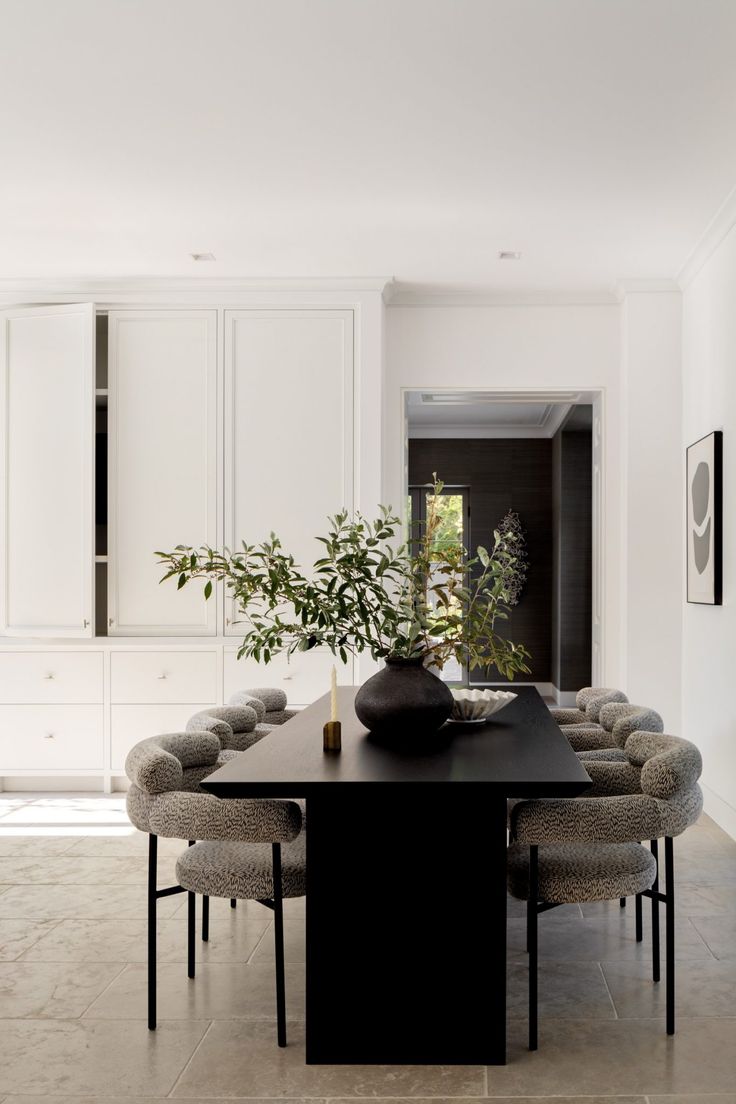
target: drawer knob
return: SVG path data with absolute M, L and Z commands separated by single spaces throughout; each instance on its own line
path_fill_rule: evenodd
M 54 739 L 56 734 L 52 733 L 47 733 L 44 738 L 47 739 Z
M 166 680 L 168 676 L 166 675 L 168 674 L 164 673 L 157 676 L 158 680 Z
M 55 676 L 53 673 L 50 673 L 45 676 L 45 680 L 54 680 Z
M 293 676 L 289 675 L 285 675 L 287 676 L 282 676 L 282 681 L 289 681 L 291 680 Z

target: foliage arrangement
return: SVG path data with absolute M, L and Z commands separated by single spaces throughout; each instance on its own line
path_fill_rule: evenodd
M 221 553 L 206 545 L 197 550 L 179 545 L 171 552 L 156 552 L 165 571 L 162 581 L 175 578 L 179 589 L 196 579 L 204 580 L 204 596 L 210 599 L 215 581 L 222 581 L 237 605 L 247 629 L 237 654 L 268 663 L 272 655 L 323 646 L 346 662 L 348 655 L 368 651 L 375 660 L 390 657 L 421 658 L 441 669 L 451 656 L 470 669 L 493 666 L 510 680 L 516 673 L 528 672 L 526 649 L 501 637 L 495 630 L 496 621 L 507 619 L 508 599 L 505 580 L 515 559 L 516 536 L 495 531 L 491 552 L 479 546 L 476 557 L 469 560 L 461 544 L 437 539 L 443 525 L 439 496 L 444 485 L 436 478 L 428 496 L 427 518 L 420 535 L 409 545 L 395 543 L 402 523 L 389 508 L 379 506 L 379 517 L 372 522 L 358 513 L 351 519 L 345 510 L 328 519 L 328 536 L 318 537 L 325 550 L 307 576 L 273 533 L 268 541 Z
M 513 562 L 509 561 L 504 569 L 503 576 L 504 589 L 506 594 L 506 602 L 509 607 L 517 606 L 526 582 L 528 570 L 528 556 L 526 550 L 525 532 L 517 511 L 509 510 L 498 526 L 498 531 L 503 541 L 511 540 L 514 550 Z

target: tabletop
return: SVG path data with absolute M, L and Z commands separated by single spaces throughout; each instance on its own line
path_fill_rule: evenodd
M 482 725 L 446 724 L 439 732 L 424 734 L 416 732 L 400 741 L 380 742 L 364 728 L 354 713 L 354 700 L 358 687 L 338 687 L 338 714 L 342 727 L 342 752 L 324 753 L 322 729 L 330 714 L 330 694 L 325 695 L 212 774 L 202 784 L 203 789 L 222 797 L 307 797 L 329 782 L 352 786 L 421 785 L 455 782 L 467 785 L 478 784 L 497 794 L 516 797 L 576 796 L 592 785 L 589 777 L 534 686 L 511 687 L 518 697 Z

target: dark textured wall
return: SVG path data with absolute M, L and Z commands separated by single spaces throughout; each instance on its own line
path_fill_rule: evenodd
M 553 458 L 554 462 L 554 575 L 556 582 L 556 592 L 553 604 L 553 647 L 552 680 L 560 691 L 573 691 L 590 684 L 591 675 L 592 563 L 591 531 L 592 527 L 592 440 L 590 432 L 563 431 L 555 439 Z
M 496 622 L 501 634 L 526 647 L 532 655 L 532 673 L 523 679 L 544 682 L 551 681 L 552 667 L 552 453 L 553 441 L 541 439 L 409 439 L 409 485 L 429 483 L 435 470 L 445 483 L 466 486 L 470 493 L 470 532 L 468 544 L 473 552 L 478 544 L 491 546 L 493 530 L 510 508 L 516 510 L 526 531 L 529 570 L 526 587 L 508 622 Z M 494 669 L 487 674 L 475 671 L 470 681 L 503 681 Z

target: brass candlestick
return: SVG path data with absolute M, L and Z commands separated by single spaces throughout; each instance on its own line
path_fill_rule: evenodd
M 338 721 L 329 721 L 325 723 L 323 730 L 323 749 L 325 753 L 339 753 L 341 750 L 341 723 Z

